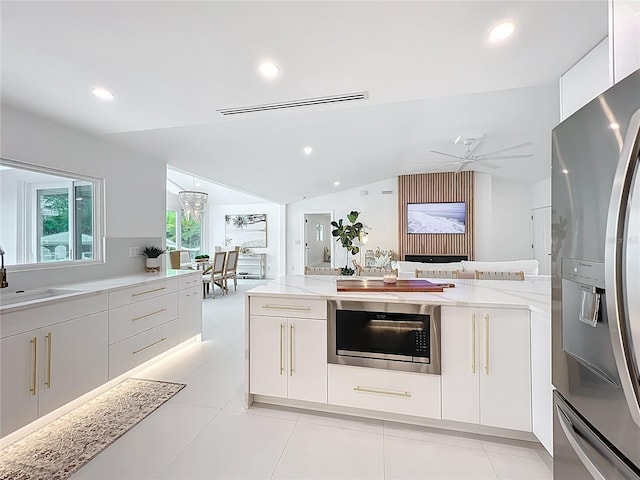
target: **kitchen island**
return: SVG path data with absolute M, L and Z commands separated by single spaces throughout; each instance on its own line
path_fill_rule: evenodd
M 246 404 L 249 408 L 253 401 L 298 407 L 534 441 L 539 440 L 550 452 L 551 448 L 552 403 L 550 361 L 550 282 L 548 277 L 536 276 L 520 281 L 483 280 L 454 280 L 455 285 L 440 292 L 338 292 L 336 286 L 337 276 L 285 276 L 251 290 L 246 294 Z M 343 306 L 360 304 L 396 312 L 412 308 L 432 312 L 437 341 L 432 343 L 432 356 L 442 364 L 437 375 L 388 368 L 369 368 L 357 363 L 335 362 L 335 311 Z

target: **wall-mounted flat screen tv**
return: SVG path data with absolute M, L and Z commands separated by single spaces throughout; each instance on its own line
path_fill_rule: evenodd
M 466 226 L 466 204 L 463 202 L 448 202 L 446 203 L 411 203 L 407 205 L 407 234 L 464 234 Z

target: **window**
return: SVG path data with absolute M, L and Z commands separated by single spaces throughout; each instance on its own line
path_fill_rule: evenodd
M 166 210 L 166 244 L 168 250 L 184 250 L 190 252 L 191 258 L 202 253 L 202 225 L 201 220 L 196 220 L 191 216 L 188 220 L 182 211 L 170 210 Z M 178 215 L 181 220 L 177 223 Z
M 103 218 L 101 211 L 103 197 L 103 180 L 8 160 L 0 159 L 1 211 L 3 222 L 0 232 L 0 243 L 6 251 L 5 258 L 6 262 L 13 265 L 48 264 L 56 262 L 89 261 L 103 260 L 102 245 Z

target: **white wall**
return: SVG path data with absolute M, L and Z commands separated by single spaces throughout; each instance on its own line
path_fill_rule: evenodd
M 503 182 L 494 178 L 492 182 L 492 234 L 489 258 L 481 258 L 477 255 L 477 260 L 488 261 L 527 259 L 532 258 L 530 223 L 531 208 L 530 203 L 529 186 L 524 184 Z
M 320 211 L 333 211 L 333 216 L 335 220 L 342 218 L 346 221 L 346 215 L 353 210 L 361 212 L 358 220 L 365 225 L 369 238 L 366 248 L 373 249 L 377 247 L 387 250 L 398 251 L 398 241 L 397 237 L 398 219 L 397 179 L 393 178 L 355 188 L 292 203 L 287 206 L 287 233 L 286 237 L 287 273 L 302 274 L 304 270 L 304 213 L 314 213 Z M 334 244 L 333 266 L 345 266 L 346 252 L 339 244 Z M 384 195 L 380 192 L 389 191 L 393 193 Z M 366 191 L 368 195 L 361 195 L 361 191 Z M 354 257 L 350 256 L 349 261 Z
M 107 246 L 111 238 L 148 239 L 160 239 L 164 237 L 165 223 L 166 163 L 128 150 L 100 137 L 88 134 L 2 104 L 1 110 L 2 120 L 0 133 L 2 140 L 0 154 L 5 158 L 51 167 L 105 179 L 105 201 Z M 106 251 L 106 264 L 77 266 L 53 269 L 58 273 L 49 277 L 45 275 L 38 278 L 41 270 L 12 274 L 11 288 L 31 288 L 35 285 L 43 286 L 44 278 L 50 278 L 58 283 L 69 282 L 90 276 L 96 278 L 102 275 L 113 275 L 131 268 L 143 268 L 139 258 L 122 258 L 120 250 L 115 257 L 112 252 Z
M 587 103 L 603 92 L 612 85 L 612 76 L 610 72 L 610 64 L 609 41 L 607 37 L 590 51 L 559 79 L 560 93 L 560 119 L 564 120 Z
M 285 210 L 284 206 L 274 203 L 266 203 L 225 205 L 221 204 L 215 204 L 207 206 L 207 222 L 209 230 L 209 244 L 211 253 L 215 246 L 225 246 L 225 216 L 241 214 L 267 214 L 267 248 L 251 248 L 250 251 L 254 253 L 266 253 L 266 278 L 274 278 L 284 274 L 284 226 Z
M 530 208 L 532 209 L 544 207 L 551 206 L 551 178 L 547 178 L 534 183 L 530 185 L 531 199 L 531 203 Z
M 609 0 L 609 23 L 610 53 L 612 57 L 614 82 L 616 83 L 635 71 L 640 68 L 640 2 L 637 0 Z
M 494 233 L 493 216 L 492 179 L 491 175 L 479 172 L 476 172 L 474 189 L 475 203 L 474 207 L 475 211 L 475 218 L 474 247 L 476 260 L 487 260 L 493 257 L 493 245 L 492 238 Z

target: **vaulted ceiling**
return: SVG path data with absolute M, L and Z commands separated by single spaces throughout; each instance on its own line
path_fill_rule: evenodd
M 2 102 L 108 138 L 198 176 L 273 201 L 285 203 L 408 173 L 431 171 L 450 163 L 448 157 L 431 153 L 433 149 L 459 155 L 466 147 L 453 143 L 458 135 L 484 134 L 475 151 L 481 154 L 528 141 L 532 144 L 509 152 L 532 157 L 492 161 L 493 169 L 478 163 L 469 167 L 510 181 L 530 182 L 550 176 L 550 130 L 559 120 L 557 79 L 607 35 L 607 1 L 336 1 L 246 2 L 242 1 L 26 2 L 1 1 L 1 58 Z M 368 92 L 368 100 L 223 117 L 217 110 L 355 92 Z M 516 24 L 514 36 L 502 44 L 490 44 L 486 37 L 491 27 L 507 19 Z M 278 64 L 280 75 L 265 80 L 256 69 L 265 59 Z M 115 92 L 115 100 L 108 103 L 96 99 L 90 92 L 97 85 Z M 306 145 L 314 149 L 308 156 L 302 150 Z

